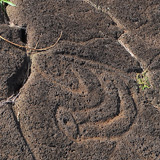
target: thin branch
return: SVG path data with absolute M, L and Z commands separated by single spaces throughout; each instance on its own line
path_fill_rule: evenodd
M 22 48 L 24 48 L 35 51 L 44 51 L 49 49 L 53 47 L 58 43 L 62 36 L 62 30 L 60 34 L 60 35 L 56 42 L 52 45 L 48 47 L 38 49 L 34 48 L 32 48 L 20 45 L 10 41 L 1 36 L 0 37 L 0 38 L 9 43 L 15 46 Z

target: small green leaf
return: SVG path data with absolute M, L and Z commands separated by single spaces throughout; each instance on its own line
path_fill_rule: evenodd
M 8 4 L 12 6 L 17 6 L 15 4 L 7 0 L 2 0 L 3 2 Z
M 139 88 L 141 88 L 143 90 L 147 88 L 150 88 L 151 87 L 150 84 L 149 80 L 146 73 L 148 72 L 146 71 L 142 72 L 141 74 L 139 73 L 136 75 L 136 79 L 139 86 Z

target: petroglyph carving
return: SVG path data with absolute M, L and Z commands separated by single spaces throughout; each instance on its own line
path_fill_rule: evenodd
M 106 138 L 118 136 L 128 131 L 134 120 L 137 114 L 136 109 L 134 102 L 124 81 L 119 78 L 112 75 L 104 69 L 99 69 L 98 64 L 93 64 L 93 66 L 86 61 L 79 58 L 68 57 L 66 56 L 57 55 L 51 61 L 52 63 L 47 63 L 47 73 L 45 73 L 44 68 L 39 68 L 39 73 L 49 81 L 60 87 L 64 92 L 70 93 L 71 96 L 70 99 L 66 99 L 67 104 L 61 102 L 57 110 L 55 115 L 58 127 L 67 137 L 75 141 L 82 141 L 87 139 L 102 138 Z

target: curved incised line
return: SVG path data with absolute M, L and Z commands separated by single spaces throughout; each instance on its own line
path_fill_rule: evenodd
M 15 46 L 22 48 L 24 48 L 35 51 L 44 51 L 49 49 L 53 47 L 58 43 L 62 36 L 62 30 L 60 34 L 60 35 L 56 42 L 52 45 L 48 47 L 38 49 L 34 48 L 32 48 L 20 45 L 10 41 L 6 39 L 0 35 L 0 38 L 9 43 Z

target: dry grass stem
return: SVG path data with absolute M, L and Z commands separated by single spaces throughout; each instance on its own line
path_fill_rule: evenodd
M 44 51 L 54 47 L 59 41 L 61 39 L 62 35 L 62 30 L 60 34 L 60 35 L 56 42 L 52 45 L 48 47 L 38 49 L 34 48 L 32 48 L 20 45 L 10 41 L 1 36 L 0 37 L 0 38 L 9 43 L 13 45 L 21 48 L 25 48 L 33 51 Z

